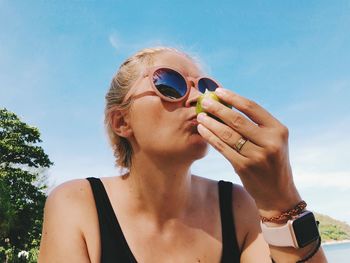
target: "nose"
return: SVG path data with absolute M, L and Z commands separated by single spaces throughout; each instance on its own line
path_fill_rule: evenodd
M 192 85 L 191 86 L 190 91 L 188 96 L 186 100 L 185 101 L 185 107 L 192 107 L 196 106 L 197 101 L 199 97 L 202 93 Z

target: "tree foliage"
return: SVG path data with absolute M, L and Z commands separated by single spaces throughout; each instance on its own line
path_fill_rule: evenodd
M 337 241 L 346 240 L 350 239 L 350 227 L 347 223 L 337 220 L 326 215 L 318 214 L 320 213 L 315 213 L 315 215 L 317 219 L 320 223 L 319 228 L 322 240 L 323 241 Z
M 17 252 L 22 250 L 29 251 L 38 247 L 40 239 L 43 216 L 43 210 L 46 197 L 44 193 L 46 185 L 39 180 L 42 172 L 53 164 L 45 153 L 42 147 L 37 144 L 42 143 L 39 130 L 23 122 L 13 113 L 5 109 L 0 109 L 0 247 Z M 0 261 L 6 256 L 0 252 Z

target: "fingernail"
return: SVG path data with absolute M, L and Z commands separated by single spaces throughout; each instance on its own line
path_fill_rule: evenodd
M 201 104 L 204 108 L 209 107 L 212 103 L 211 99 L 204 98 L 201 103 Z
M 216 90 L 215 88 L 215 93 L 218 95 L 222 95 L 222 97 L 225 93 L 225 90 L 222 88 L 217 88 Z
M 197 120 L 200 122 L 204 121 L 206 117 L 206 113 L 199 113 L 197 116 Z
M 199 133 L 203 133 L 204 132 L 204 128 L 202 124 L 199 124 L 197 127 L 197 129 Z

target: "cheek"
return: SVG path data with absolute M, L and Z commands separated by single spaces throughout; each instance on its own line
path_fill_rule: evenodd
M 134 109 L 132 119 L 132 127 L 135 137 L 139 144 L 143 145 L 145 144 L 161 142 L 164 140 L 169 140 L 169 136 L 174 136 L 174 130 L 176 130 L 176 121 L 173 114 L 164 110 L 160 105 L 153 105 L 149 103 L 146 108 L 146 105 L 140 105 Z

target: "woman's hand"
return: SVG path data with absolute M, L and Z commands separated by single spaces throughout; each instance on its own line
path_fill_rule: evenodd
M 208 116 L 204 113 L 200 113 L 197 118 L 199 123 L 198 130 L 201 136 L 228 159 L 241 179 L 244 186 L 254 199 L 262 215 L 267 216 L 272 216 L 295 206 L 301 199 L 293 182 L 291 166 L 290 167 L 288 148 L 288 129 L 261 106 L 254 102 L 225 89 L 219 88 L 215 92 L 222 102 L 230 104 L 239 111 L 230 109 L 222 104 L 213 100 L 203 100 L 202 105 L 206 112 L 213 114 L 225 122 L 225 125 Z M 248 140 L 239 151 L 235 149 L 235 145 L 242 137 Z M 247 117 L 242 114 L 243 112 Z

